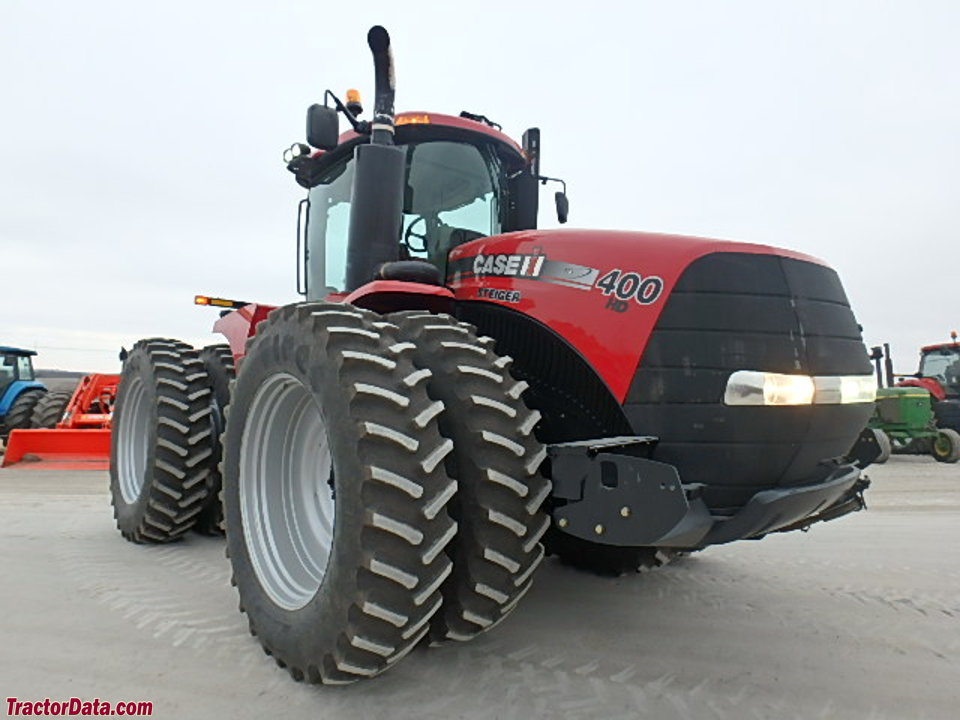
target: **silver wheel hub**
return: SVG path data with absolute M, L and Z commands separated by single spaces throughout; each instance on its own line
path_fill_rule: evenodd
M 125 390 L 125 402 L 123 412 L 116 430 L 118 440 L 117 467 L 119 487 L 123 499 L 128 505 L 136 502 L 140 495 L 145 481 L 149 439 L 150 435 L 151 409 L 146 401 L 145 387 L 141 378 L 135 377 Z
M 332 461 L 324 419 L 310 391 L 292 375 L 279 373 L 268 377 L 258 390 L 251 404 L 242 435 L 239 462 L 239 500 L 244 539 L 253 568 L 262 587 L 274 603 L 287 610 L 301 609 L 315 596 L 326 572 L 331 551 L 335 514 L 332 485 Z

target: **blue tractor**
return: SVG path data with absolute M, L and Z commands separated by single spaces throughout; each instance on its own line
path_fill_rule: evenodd
M 0 440 L 5 441 L 10 432 L 15 429 L 30 427 L 34 408 L 47 391 L 43 384 L 36 381 L 31 358 L 36 355 L 35 351 L 10 347 L 0 346 Z

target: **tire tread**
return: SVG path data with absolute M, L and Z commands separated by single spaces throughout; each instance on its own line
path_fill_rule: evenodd
M 150 428 L 154 461 L 147 469 L 141 495 L 132 512 L 120 512 L 120 507 L 129 508 L 120 491 L 115 463 L 111 463 L 111 490 L 114 515 L 121 533 L 127 539 L 136 543 L 150 542 L 161 543 L 178 539 L 193 526 L 209 492 L 205 485 L 190 493 L 211 474 L 211 451 L 208 443 L 210 418 L 208 381 L 197 352 L 183 342 L 166 338 L 152 338 L 137 342 L 127 357 L 127 365 L 135 358 L 149 367 L 156 399 L 156 424 Z M 121 379 L 116 406 L 116 413 L 124 412 L 124 374 Z M 114 428 L 115 444 L 119 429 Z
M 267 652 L 283 663 L 294 679 L 327 684 L 344 684 L 379 674 L 410 652 L 422 639 L 442 604 L 440 588 L 453 567 L 444 550 L 456 534 L 456 525 L 446 512 L 451 484 L 441 458 L 431 465 L 430 459 L 447 442 L 439 433 L 437 416 L 424 416 L 432 404 L 422 380 L 395 334 L 396 327 L 374 313 L 350 306 L 318 302 L 285 306 L 273 311 L 250 340 L 228 415 L 236 413 L 238 400 L 256 386 L 246 384 L 246 371 L 255 361 L 265 368 L 282 358 L 299 357 L 298 350 L 308 348 L 322 367 L 305 364 L 298 371 L 319 398 L 319 385 L 346 410 L 336 416 L 339 429 L 356 440 L 348 447 L 330 437 L 335 466 L 338 451 L 358 464 L 359 474 L 351 480 L 363 507 L 346 506 L 348 515 L 360 518 L 358 546 L 333 537 L 337 563 L 356 572 L 325 576 L 324 582 L 337 582 L 326 591 L 344 605 L 347 621 L 305 631 L 319 630 L 321 638 L 304 649 L 285 633 L 273 633 L 273 621 L 262 615 L 259 582 L 248 567 L 236 565 L 236 557 L 245 554 L 243 528 L 234 528 L 231 521 L 239 515 L 234 460 L 244 424 L 239 417 L 227 418 L 223 472 L 228 548 L 242 550 L 229 552 L 241 601 L 252 631 Z M 342 503 L 354 502 L 354 493 L 337 492 L 338 519 Z
M 537 471 L 546 453 L 532 432 L 540 417 L 529 409 L 521 397 L 526 385 L 509 375 L 509 360 L 494 353 L 492 339 L 478 337 L 473 327 L 448 315 L 409 311 L 386 316 L 399 327 L 400 337 L 410 345 L 414 363 L 424 374 L 429 395 L 445 406 L 440 415 L 440 431 L 452 445 L 443 459 L 456 486 L 445 491 L 452 493 L 450 511 L 460 524 L 455 542 L 448 547 L 454 568 L 443 587 L 444 607 L 432 621 L 431 642 L 470 639 L 503 621 L 529 586 L 529 579 L 544 554 L 539 540 L 551 521 L 540 508 L 550 491 L 550 483 Z

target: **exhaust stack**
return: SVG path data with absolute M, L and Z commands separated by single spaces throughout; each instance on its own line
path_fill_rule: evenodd
M 374 26 L 368 33 L 368 44 L 373 55 L 375 80 L 375 97 L 371 132 L 371 143 L 393 145 L 394 121 L 395 73 L 389 35 L 382 26 Z
M 375 26 L 368 32 L 368 43 L 373 55 L 376 85 L 370 143 L 357 146 L 354 156 L 356 165 L 352 191 L 346 267 L 346 291 L 352 291 L 372 280 L 381 264 L 398 260 L 404 192 L 405 152 L 393 145 L 395 80 L 389 34 L 383 27 Z

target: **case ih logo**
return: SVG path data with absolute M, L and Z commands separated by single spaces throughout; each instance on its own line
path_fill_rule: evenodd
M 479 254 L 473 259 L 473 272 L 475 276 L 487 276 L 491 275 L 500 276 L 535 277 L 540 275 L 545 259 L 545 255 L 528 255 L 506 254 L 487 255 Z
M 456 287 L 466 278 L 505 277 L 525 279 L 554 284 L 589 292 L 598 291 L 608 298 L 606 308 L 624 313 L 631 305 L 630 300 L 641 306 L 648 306 L 657 302 L 662 296 L 664 284 L 661 277 L 654 275 L 644 275 L 636 270 L 615 268 L 602 275 L 598 268 L 550 259 L 542 251 L 534 254 L 485 254 L 455 259 L 448 265 L 447 283 Z M 512 294 L 507 290 L 492 291 L 482 288 L 477 293 L 478 298 L 514 303 L 519 302 L 520 293 Z

